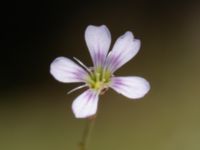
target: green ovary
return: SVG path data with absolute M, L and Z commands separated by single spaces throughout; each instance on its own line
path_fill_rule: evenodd
M 103 70 L 102 68 L 98 68 L 93 71 L 91 73 L 87 80 L 87 82 L 90 88 L 94 90 L 99 91 L 104 90 L 102 89 L 107 88 L 111 78 L 111 74 L 112 75 L 110 71 Z

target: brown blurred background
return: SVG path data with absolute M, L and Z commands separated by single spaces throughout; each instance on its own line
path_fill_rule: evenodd
M 151 83 L 150 93 L 141 100 L 132 101 L 110 90 L 101 98 L 99 107 L 97 120 L 90 145 L 91 150 L 181 150 L 200 150 L 200 144 L 200 78 L 200 6 L 200 2 L 184 1 L 151 1 L 143 0 L 141 1 L 79 1 L 29 2 L 8 2 L 1 5 L 1 42 L 0 46 L 1 52 L 0 107 L 0 149 L 5 150 L 76 150 L 85 124 L 85 120 L 75 119 L 71 110 L 71 103 L 82 91 L 69 95 L 65 93 L 78 84 L 62 84 L 53 79 L 49 73 L 49 66 L 53 59 L 59 56 L 65 56 L 71 58 L 75 56 L 89 66 L 92 65 L 84 39 L 85 28 L 90 24 L 97 25 L 106 24 L 111 31 L 113 44 L 116 38 L 128 30 L 132 31 L 137 38 L 141 39 L 142 43 L 141 49 L 137 56 L 118 71 L 115 75 L 135 75 L 144 77 Z

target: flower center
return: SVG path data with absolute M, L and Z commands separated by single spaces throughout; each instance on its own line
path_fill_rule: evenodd
M 102 68 L 96 68 L 95 70 L 91 70 L 91 73 L 87 81 L 88 84 L 91 89 L 102 92 L 106 90 L 109 86 L 109 83 L 111 79 L 112 74 L 110 73 L 112 72 L 107 71 Z

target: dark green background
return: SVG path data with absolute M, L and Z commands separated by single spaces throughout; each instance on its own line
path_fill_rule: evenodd
M 200 3 L 189 1 L 144 1 L 113 1 L 105 2 L 89 1 L 37 2 L 8 2 L 1 5 L 2 34 L 0 47 L 1 53 L 0 116 L 0 150 L 76 150 L 85 124 L 85 120 L 75 119 L 71 110 L 71 103 L 82 91 L 67 95 L 66 93 L 78 84 L 62 84 L 53 79 L 49 73 L 49 66 L 53 59 L 59 56 L 65 56 L 71 58 L 75 56 L 89 66 L 92 65 L 84 39 L 84 32 L 87 25 L 107 25 L 111 32 L 113 45 L 116 38 L 128 30 L 132 31 L 137 38 L 141 39 L 142 45 L 141 49 L 137 56 L 118 71 L 115 75 L 135 75 L 145 77 L 151 83 L 151 90 L 142 100 L 132 101 L 110 90 L 100 98 L 100 104 L 98 108 L 98 115 L 90 146 L 90 150 L 200 150 L 200 94 L 199 89 L 200 77 Z

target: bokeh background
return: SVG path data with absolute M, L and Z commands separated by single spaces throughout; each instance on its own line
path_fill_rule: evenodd
M 132 31 L 142 42 L 141 50 L 136 57 L 116 72 L 116 75 L 135 75 L 145 77 L 151 83 L 151 90 L 143 99 L 134 101 L 117 94 L 111 90 L 101 97 L 98 110 L 98 114 L 90 145 L 91 150 L 182 150 L 200 150 L 200 144 L 200 68 L 200 3 L 189 1 L 152 1 L 143 0 L 139 1 L 64 1 L 44 2 L 26 1 L 8 2 L 1 5 L 1 42 L 0 47 L 1 51 L 0 116 L 0 150 L 78 150 L 77 144 L 80 140 L 86 121 L 75 119 L 71 109 L 71 103 L 83 90 L 67 95 L 68 91 L 78 84 L 62 84 L 53 79 L 49 72 L 49 65 L 57 56 L 77 57 L 89 66 L 92 65 L 84 39 L 84 31 L 89 24 L 97 25 L 106 24 L 111 31 L 113 44 L 116 38 L 128 30 Z

